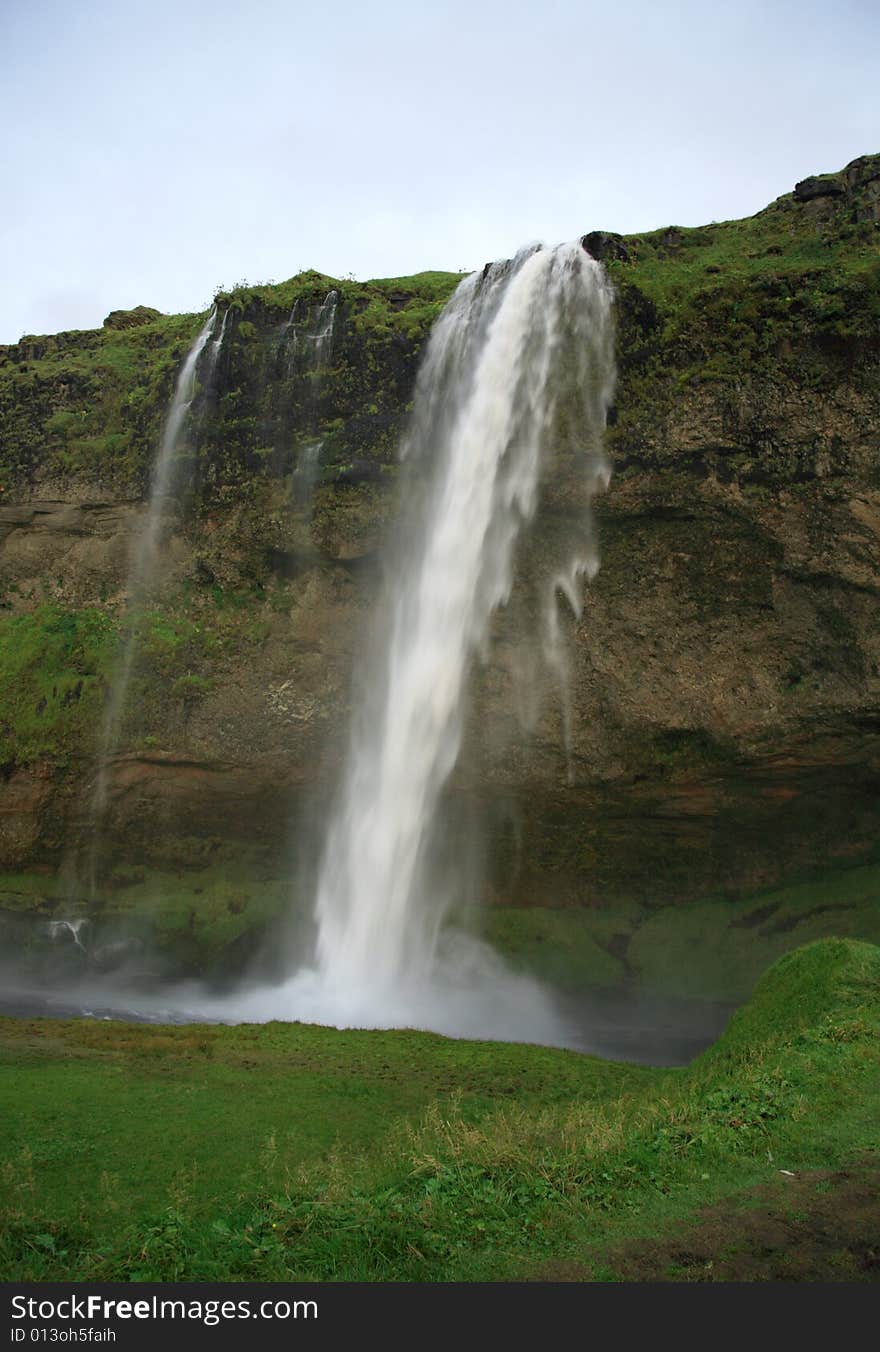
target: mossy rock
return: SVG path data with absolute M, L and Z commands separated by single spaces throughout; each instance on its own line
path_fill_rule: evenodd
M 129 310 L 117 310 L 110 312 L 103 322 L 103 328 L 122 330 L 141 326 L 161 318 L 161 312 L 151 307 L 141 305 Z

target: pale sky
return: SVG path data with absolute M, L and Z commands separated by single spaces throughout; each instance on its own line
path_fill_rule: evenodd
M 305 268 L 366 279 L 432 269 L 473 269 L 536 238 L 552 244 L 598 228 L 630 232 L 674 224 L 691 225 L 749 215 L 811 173 L 832 171 L 861 154 L 880 150 L 880 4 L 875 0 L 734 0 L 728 5 L 660 0 L 450 0 L 299 3 L 280 0 L 0 0 L 0 170 L 3 193 L 0 295 L 0 342 L 14 342 L 24 333 L 99 326 L 109 310 L 147 304 L 169 312 L 205 309 L 218 286 L 284 279 Z

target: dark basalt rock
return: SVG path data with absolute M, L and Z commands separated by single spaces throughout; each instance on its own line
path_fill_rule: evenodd
M 613 259 L 628 262 L 630 258 L 629 251 L 621 235 L 615 232 L 593 231 L 583 236 L 581 242 L 582 246 L 591 257 L 601 262 Z
M 795 185 L 794 194 L 794 199 L 799 202 L 805 202 L 824 197 L 837 197 L 845 194 L 845 188 L 838 178 L 811 176 Z
M 855 189 L 880 180 L 880 155 L 866 155 L 859 157 L 846 166 L 843 172 L 849 188 Z

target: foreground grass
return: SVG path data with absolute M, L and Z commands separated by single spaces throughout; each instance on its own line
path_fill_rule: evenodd
M 874 1146 L 880 1094 L 880 950 L 870 944 L 828 939 L 791 953 L 770 970 L 718 1043 L 684 1071 L 651 1071 L 544 1049 L 454 1042 L 415 1033 L 344 1033 L 293 1026 L 167 1029 L 7 1021 L 2 1028 L 6 1109 L 15 1108 L 15 1133 L 4 1142 L 4 1210 L 0 1254 L 6 1279 L 488 1280 L 559 1275 L 559 1265 L 574 1264 L 582 1280 L 627 1276 L 619 1248 L 780 1177 L 779 1172 L 830 1169 Z

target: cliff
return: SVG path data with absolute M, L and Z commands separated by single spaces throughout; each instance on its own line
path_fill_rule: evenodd
M 546 690 L 527 736 L 514 719 L 511 689 L 518 607 L 501 617 L 490 659 L 475 675 L 467 750 L 449 800 L 451 831 L 480 814 L 487 824 L 486 896 L 505 905 L 564 907 L 674 903 L 720 894 L 734 898 L 829 865 L 872 857 L 880 810 L 880 155 L 804 182 L 750 219 L 625 237 L 590 230 L 584 245 L 605 263 L 617 289 L 619 385 L 608 441 L 613 479 L 599 506 L 602 566 L 579 622 L 572 621 L 571 759 L 565 757 L 558 697 Z M 150 870 L 245 869 L 266 880 L 289 875 L 294 823 L 314 838 L 344 745 L 359 650 L 377 589 L 378 549 L 396 514 L 397 453 L 423 341 L 459 276 L 437 273 L 365 284 L 305 273 L 277 286 L 240 287 L 215 299 L 227 322 L 214 378 L 193 404 L 194 443 L 188 496 L 167 552 L 160 593 L 143 617 L 129 711 L 110 773 L 111 891 Z M 49 878 L 81 828 L 83 793 L 95 769 L 95 733 L 125 614 L 127 561 L 176 371 L 205 316 L 163 316 L 144 307 L 110 315 L 102 331 L 27 338 L 0 351 L 0 846 L 5 868 Z M 554 552 L 574 509 L 574 468 L 558 463 L 546 482 L 532 550 Z M 330 288 L 339 296 L 327 369 L 311 370 L 291 356 L 291 328 L 304 334 Z M 302 468 L 307 447 L 314 461 L 306 484 Z M 239 932 L 232 900 L 227 937 Z

